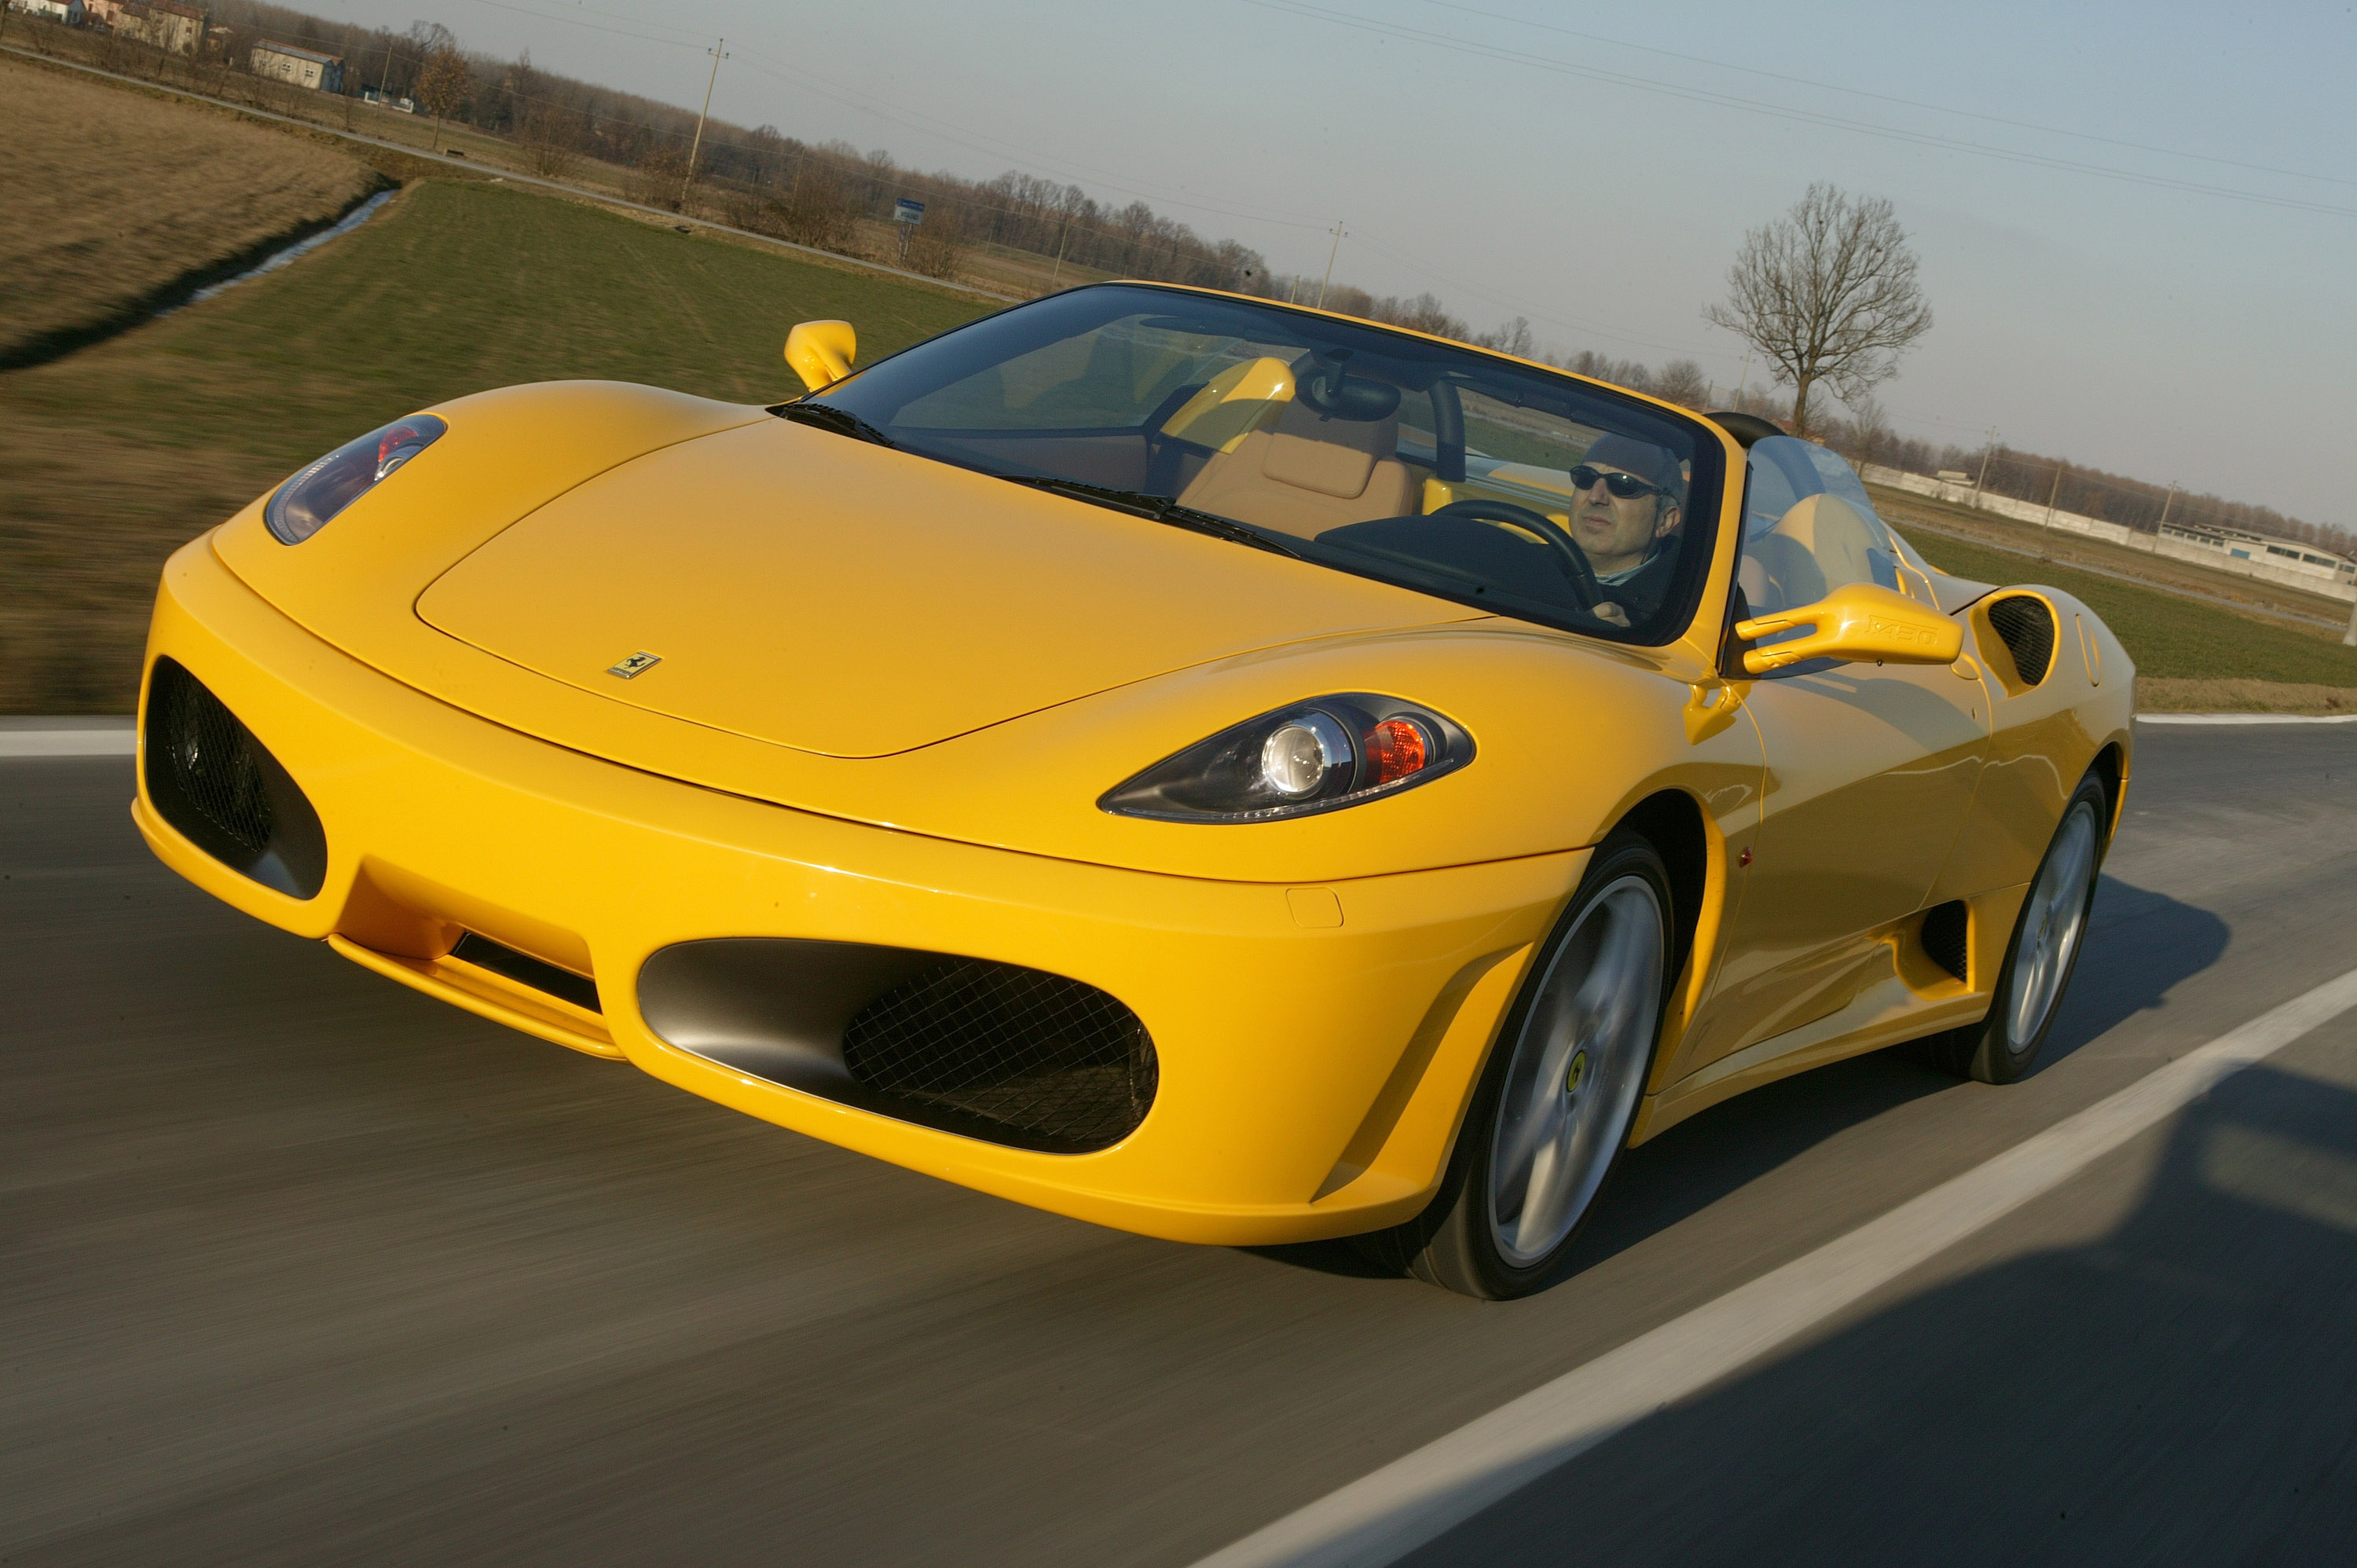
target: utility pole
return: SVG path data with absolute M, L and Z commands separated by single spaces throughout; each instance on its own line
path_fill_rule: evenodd
M 1993 453 L 1996 429 L 1991 426 L 1987 434 L 1987 442 L 1985 447 L 1984 457 L 1975 481 L 1972 504 L 1975 510 L 1979 509 L 1985 484 L 1986 472 Z
M 689 188 L 692 183 L 700 149 L 700 141 L 708 113 L 718 65 L 726 56 L 724 38 L 717 40 L 716 46 L 709 50 L 714 61 L 693 143 L 680 198 L 680 209 L 684 213 Z
M 1319 293 L 1317 308 L 1323 308 L 1340 241 L 1347 234 L 1343 225 L 1339 221 L 1331 232 L 1334 237 L 1334 243 L 1329 249 L 1329 261 Z
M 1054 266 L 1051 272 L 1050 291 L 1056 289 L 1060 274 L 1060 264 L 1064 257 L 1071 224 L 1071 215 L 1067 213 L 1060 233 L 1059 248 Z
M 1738 391 L 1735 396 L 1734 408 L 1735 412 L 1742 412 L 1742 400 L 1748 386 L 1748 376 L 1749 365 L 1753 357 L 1751 351 L 1747 351 L 1743 362 Z
M 2061 467 L 2058 466 L 2050 493 L 2050 501 L 2045 520 L 2044 526 L 2050 530 L 2052 526 L 2062 470 Z
M 2163 510 L 2157 524 L 2150 549 L 2153 553 L 2158 553 L 2158 545 L 2161 529 L 2165 527 L 2173 503 L 2174 496 L 2179 487 L 2179 481 L 2172 480 L 2168 495 L 2165 499 Z

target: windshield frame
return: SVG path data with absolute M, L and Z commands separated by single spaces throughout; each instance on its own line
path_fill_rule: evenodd
M 1661 604 L 1638 625 L 1625 628 L 1582 612 L 1568 612 L 1517 593 L 1456 589 L 1437 579 L 1438 568 L 1386 570 L 1381 560 L 1352 551 L 1349 559 L 1297 548 L 1303 541 L 1218 513 L 1210 514 L 1243 532 L 1263 534 L 1278 551 L 1327 569 L 1386 584 L 1475 610 L 1621 646 L 1662 649 L 1689 639 L 1702 607 L 1722 540 L 1727 477 L 1727 435 L 1705 415 L 1573 372 L 1429 334 L 1337 313 L 1188 285 L 1114 281 L 1083 285 L 995 310 L 859 367 L 838 381 L 769 408 L 782 418 L 800 404 L 833 408 L 866 421 L 870 416 L 832 401 L 883 368 L 913 354 L 937 350 L 950 340 L 1017 313 L 1082 295 L 1108 292 L 1135 295 L 1187 296 L 1318 324 L 1319 332 L 1372 335 L 1415 345 L 1415 358 L 1431 359 L 1435 349 L 1468 361 L 1484 361 L 1535 384 L 1562 383 L 1572 391 L 1570 407 L 1584 402 L 1628 408 L 1633 428 L 1664 421 L 1689 428 L 1692 456 L 1680 522 L 1682 539 L 1671 585 Z M 1044 489 L 1038 481 L 1069 476 L 1007 472 L 898 438 L 892 449 L 995 478 Z M 1185 527 L 1179 516 L 1082 493 L 1089 482 L 1076 479 L 1069 499 Z M 1138 434 L 1152 428 L 1157 413 L 1146 411 L 1137 424 L 1104 426 L 1104 434 Z M 1189 510 L 1171 498 L 1164 512 L 1178 515 Z

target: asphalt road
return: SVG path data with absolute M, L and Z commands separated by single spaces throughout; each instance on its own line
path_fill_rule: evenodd
M 2007 1090 L 1956 1083 L 1894 1053 L 1836 1065 L 1711 1111 L 1633 1154 L 1568 1281 L 1531 1302 L 1487 1306 L 1362 1271 L 1332 1247 L 1260 1252 L 1181 1248 L 1038 1214 L 838 1152 L 422 998 L 215 904 L 152 863 L 128 822 L 125 759 L 0 761 L 0 1563 L 1185 1563 L 1938 1185 L 2357 961 L 2357 728 L 2148 729 L 2083 963 L 2040 1071 Z M 1415 1563 L 2342 1562 L 2357 1544 L 2357 1014 L 2346 1015 L 1778 1355 L 1610 1440 L 1422 1551 Z

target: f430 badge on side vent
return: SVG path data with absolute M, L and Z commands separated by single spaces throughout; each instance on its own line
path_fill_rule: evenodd
M 635 678 L 661 661 L 660 656 L 640 650 L 628 656 L 608 669 L 608 673 L 625 680 Z

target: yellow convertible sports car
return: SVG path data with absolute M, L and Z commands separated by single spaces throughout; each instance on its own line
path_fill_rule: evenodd
M 1747 1087 L 1908 1039 L 1986 1082 L 2021 1075 L 2058 1011 L 2129 772 L 2133 667 L 2101 620 L 2063 593 L 1944 577 L 1879 521 L 1858 478 L 1833 453 L 1739 414 L 1704 416 L 1538 365 L 1340 317 L 1200 290 L 1118 283 L 1011 307 L 856 371 L 850 326 L 807 322 L 786 344 L 809 394 L 764 409 L 606 382 L 525 386 L 456 400 L 338 448 L 170 560 L 143 681 L 137 825 L 167 865 L 221 898 L 407 985 L 809 1134 L 1026 1204 L 1182 1241 L 1254 1245 L 1348 1236 L 1457 1291 L 1504 1298 L 1547 1283 L 1624 1148 Z

